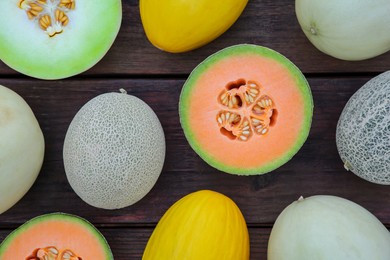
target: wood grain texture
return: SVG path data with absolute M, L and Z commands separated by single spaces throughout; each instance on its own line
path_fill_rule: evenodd
M 343 107 L 349 98 L 369 78 L 357 78 L 309 78 L 314 97 L 315 107 L 312 129 L 309 138 L 301 150 L 291 161 L 273 172 L 265 175 L 248 177 L 225 174 L 209 166 L 197 156 L 188 144 L 180 127 L 177 106 L 183 80 L 157 79 L 138 79 L 134 80 L 110 79 L 51 81 L 0 79 L 0 84 L 7 86 L 21 94 L 31 106 L 39 121 L 46 139 L 46 148 L 45 159 L 42 170 L 36 182 L 28 194 L 14 207 L 0 216 L 0 226 L 6 227 L 20 224 L 34 216 L 50 212 L 60 211 L 76 214 L 86 218 L 95 223 L 106 224 L 135 224 L 156 223 L 167 209 L 177 200 L 188 193 L 202 189 L 209 189 L 221 192 L 232 198 L 241 209 L 248 223 L 252 225 L 272 224 L 282 209 L 302 195 L 306 197 L 317 194 L 327 194 L 341 196 L 352 200 L 367 208 L 386 224 L 390 224 L 390 209 L 388 205 L 390 198 L 389 187 L 369 183 L 344 170 L 342 163 L 338 155 L 335 142 L 335 130 L 338 118 Z M 123 88 L 147 102 L 156 112 L 161 121 L 165 132 L 167 145 L 167 155 L 163 171 L 156 185 L 144 199 L 130 207 L 114 211 L 100 210 L 87 205 L 73 192 L 66 179 L 62 159 L 62 147 L 67 128 L 73 117 L 80 107 L 90 99 L 102 93 L 114 91 Z
M 317 50 L 307 39 L 301 29 L 296 18 L 294 0 L 250 0 L 242 15 L 232 27 L 219 38 L 204 47 L 187 53 L 173 54 L 163 52 L 152 46 L 146 38 L 141 22 L 137 0 L 123 0 L 123 19 L 121 29 L 115 42 L 109 52 L 98 64 L 82 75 L 134 75 L 155 74 L 159 75 L 182 74 L 187 74 L 201 61 L 211 54 L 221 49 L 235 44 L 246 43 L 262 45 L 279 51 L 294 62 L 304 73 L 374 73 L 388 70 L 390 65 L 390 53 L 385 54 L 369 60 L 356 62 L 341 61 L 326 55 Z M 0 62 L 0 75 L 21 75 Z M 51 57 L 41 57 L 46 59 Z

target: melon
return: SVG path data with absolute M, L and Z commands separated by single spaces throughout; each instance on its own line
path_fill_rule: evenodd
M 268 260 L 344 260 L 348 259 L 359 260 L 366 260 L 370 259 L 381 260 L 386 260 L 390 259 L 390 233 L 386 228 L 377 218 L 364 208 L 353 202 L 340 197 L 325 195 L 318 195 L 306 198 L 300 198 L 284 209 L 277 219 L 272 229 L 269 240 L 268 247 Z
M 41 169 L 44 157 L 44 152 L 45 148 L 44 137 L 38 122 L 32 110 L 22 97 L 10 89 L 0 85 L 0 214 L 6 211 L 19 201 L 27 192 L 31 187 L 35 181 Z
M 249 260 L 249 238 L 248 231 L 245 220 L 240 210 L 232 200 L 223 194 L 214 191 L 206 190 L 203 190 L 191 193 L 182 198 L 171 206 L 158 223 L 148 242 L 143 255 L 142 260 L 181 260 L 185 259 L 198 260 L 214 260 L 218 259 L 229 260 Z
M 200 47 L 210 42 L 218 37 L 226 31 L 239 18 L 249 0 L 183 0 L 179 1 L 175 0 L 140 0 L 140 13 L 143 27 L 147 37 L 152 44 L 158 48 L 168 52 L 176 53 L 189 51 Z
M 362 60 L 374 57 L 384 53 L 390 50 L 390 35 L 388 32 L 388 26 L 390 23 L 390 2 L 387 0 L 363 1 L 351 0 L 295 0 L 295 6 L 297 18 L 303 31 L 312 44 L 321 51 L 336 58 L 346 60 Z
M 98 2 L 90 0 L 8 0 L 0 2 L 0 59 L 10 67 L 19 72 L 40 79 L 59 79 L 69 77 L 85 71 L 97 63 L 108 51 L 115 39 L 120 27 L 122 17 L 121 0 L 107 0 Z
M 165 139 L 163 130 L 159 120 L 155 113 L 145 102 L 134 96 L 128 95 L 122 88 L 121 93 L 107 93 L 99 95 L 88 102 L 78 111 L 68 128 L 64 142 L 63 153 L 64 164 L 66 175 L 71 186 L 79 197 L 92 206 L 107 209 L 116 209 L 126 207 L 135 203 L 145 196 L 153 187 L 161 173 L 165 157 Z
M 38 260 L 86 260 L 90 259 L 97 260 L 114 260 L 113 256 L 109 246 L 103 235 L 90 223 L 85 219 L 72 215 L 61 213 L 54 213 L 39 216 L 30 220 L 18 228 L 5 238 L 0 247 L 0 259 L 7 260 L 15 259 Z
M 179 106 L 180 122 L 187 140 L 196 153 L 210 165 L 224 172 L 241 175 L 251 175 L 269 172 L 279 167 L 291 159 L 298 151 L 304 143 L 308 136 L 311 124 L 313 109 L 313 102 L 310 88 L 305 78 L 298 68 L 289 60 L 277 52 L 261 46 L 243 44 L 226 48 L 208 57 L 194 69 L 185 83 L 181 92 Z
M 358 176 L 373 183 L 384 184 L 390 185 L 390 71 L 387 71 L 372 79 L 359 89 L 349 100 L 345 106 L 341 114 L 337 125 L 336 136 L 337 149 L 346 169 L 351 171 Z

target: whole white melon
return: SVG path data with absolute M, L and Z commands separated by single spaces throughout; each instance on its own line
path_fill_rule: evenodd
M 27 192 L 31 187 L 35 181 L 40 171 L 44 156 L 44 137 L 39 125 L 29 105 L 25 102 L 23 98 L 13 91 L 0 85 L 0 214 L 6 211 L 19 201 Z
M 338 151 L 346 169 L 351 171 L 362 178 L 374 183 L 383 184 L 390 184 L 390 71 L 387 71 L 369 81 L 354 94 L 349 100 L 343 110 L 338 122 L 336 133 L 336 141 Z
M 354 202 L 335 196 L 319 195 L 303 199 L 302 197 L 288 206 L 283 211 L 278 217 L 271 232 L 268 247 L 268 260 L 344 260 L 348 259 L 359 260 L 386 260 L 390 259 L 390 233 L 380 221 L 368 211 Z
M 77 113 L 71 123 L 66 134 L 63 150 L 64 164 L 67 177 L 71 186 L 79 197 L 92 206 L 105 209 L 116 209 L 126 207 L 135 203 L 145 196 L 153 187 L 161 173 L 165 157 L 165 139 L 163 130 L 159 120 L 153 110 L 144 102 L 138 98 L 127 94 L 121 89 L 122 93 L 108 93 L 97 96 L 85 104 Z
M 345 60 L 362 60 L 374 57 L 384 53 L 390 50 L 390 35 L 389 31 L 390 17 L 390 0 L 384 0 L 296 0 L 295 3 L 296 14 L 300 25 L 303 31 L 313 45 L 321 51 L 334 57 Z

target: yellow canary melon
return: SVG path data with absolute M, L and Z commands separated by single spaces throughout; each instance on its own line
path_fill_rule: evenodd
M 205 45 L 215 39 L 226 31 L 239 17 L 247 4 L 248 0 L 183 0 L 179 1 L 175 0 L 140 0 L 140 11 L 143 27 L 148 38 L 153 45 L 160 49 L 168 52 L 177 53 L 189 51 Z
M 235 203 L 228 197 L 217 192 L 206 190 L 202 190 L 190 194 L 184 197 L 171 206 L 161 219 L 156 227 L 149 240 L 143 255 L 143 260 L 181 260 L 185 259 L 198 260 L 249 260 L 249 236 L 245 220 L 241 212 Z
M 22 97 L 13 91 L 0 85 L 0 214 L 6 211 L 19 201 L 27 192 L 36 180 L 41 168 L 44 156 L 44 137 L 38 122 L 29 106 Z

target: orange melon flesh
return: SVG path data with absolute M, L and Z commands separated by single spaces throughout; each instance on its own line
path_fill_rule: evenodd
M 192 148 L 208 163 L 218 169 L 229 173 L 245 175 L 260 174 L 268 172 L 280 166 L 289 160 L 300 149 L 307 137 L 310 129 L 313 107 L 313 103 L 310 89 L 305 78 L 296 66 L 279 53 L 263 47 L 252 45 L 237 45 L 225 49 L 209 57 L 193 71 L 183 87 L 179 106 L 181 123 L 185 134 Z M 230 82 L 241 81 L 257 83 L 259 93 L 255 100 L 264 95 L 271 98 L 273 102 L 273 112 L 272 125 L 268 127 L 266 134 L 256 134 L 254 126 L 250 126 L 252 135 L 244 141 L 236 137 L 232 139 L 221 133 L 221 126 L 217 121 L 218 114 L 222 111 L 227 111 L 241 115 L 241 118 L 251 118 L 253 104 L 248 104 L 244 99 L 240 108 L 232 109 L 221 103 L 221 92 L 226 91 Z
M 98 260 L 113 259 L 111 251 L 105 239 L 100 232 L 84 219 L 75 216 L 59 213 L 54 213 L 35 218 L 25 223 L 6 238 L 0 246 L 0 259 L 5 260 L 24 260 L 30 256 L 38 248 L 54 247 L 60 250 L 70 249 L 75 254 L 83 260 L 91 259 Z

